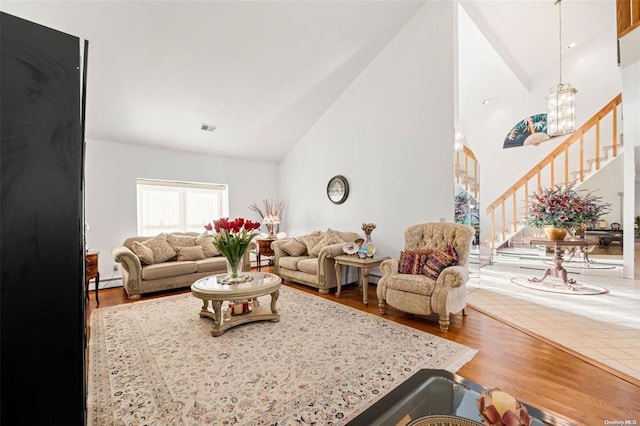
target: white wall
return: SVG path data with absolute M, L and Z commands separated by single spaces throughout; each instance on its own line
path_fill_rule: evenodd
M 339 230 L 361 231 L 362 222 L 373 222 L 378 225 L 371 238 L 377 247 L 377 254 L 397 257 L 403 246 L 403 233 L 408 226 L 423 222 L 453 219 L 453 141 L 454 39 L 453 35 L 455 7 L 452 2 L 426 3 L 389 44 L 353 82 L 279 165 L 279 193 L 287 202 L 288 231 L 293 235 L 329 227 Z M 330 177 L 343 174 L 350 183 L 350 195 L 344 204 L 334 206 L 326 196 L 326 187 Z
M 627 154 L 627 150 L 624 153 L 613 160 L 598 173 L 594 175 L 579 186 L 580 191 L 592 192 L 594 195 L 602 197 L 603 201 L 609 202 L 611 205 L 610 212 L 600 219 L 607 221 L 607 226 L 614 222 L 624 224 L 622 199 L 619 194 L 624 192 L 624 158 Z
M 277 176 L 276 165 L 192 154 L 96 140 L 87 140 L 85 166 L 86 187 L 85 196 L 85 215 L 90 228 L 87 234 L 87 242 L 91 250 L 99 251 L 99 267 L 102 281 L 121 274 L 114 274 L 112 265 L 116 264 L 111 256 L 111 248 L 122 243 L 126 237 L 137 235 L 136 178 L 143 178 L 229 184 L 229 217 L 243 217 L 258 221 L 260 216 L 247 207 L 254 202 L 260 204 L 264 198 L 277 198 Z

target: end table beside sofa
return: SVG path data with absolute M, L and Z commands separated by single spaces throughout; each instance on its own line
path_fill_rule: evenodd
M 370 269 L 378 266 L 385 260 L 390 258 L 388 257 L 372 257 L 360 258 L 354 255 L 339 255 L 334 257 L 336 275 L 337 285 L 337 289 L 336 296 L 339 297 L 341 293 L 342 280 L 341 271 L 341 266 L 343 265 L 347 267 L 352 266 L 358 268 L 358 281 L 359 285 L 362 289 L 363 297 L 363 304 L 368 306 L 368 294 L 369 272 Z

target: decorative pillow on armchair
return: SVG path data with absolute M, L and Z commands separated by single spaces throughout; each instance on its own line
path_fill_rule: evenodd
M 424 274 L 434 279 L 437 279 L 441 272 L 447 267 L 456 265 L 458 262 L 458 255 L 452 243 L 449 243 L 446 251 L 438 250 L 433 250 L 430 252 L 422 270 Z
M 430 250 L 417 250 L 411 251 L 402 251 L 400 255 L 398 273 L 418 275 L 422 273 L 425 264 L 430 253 Z

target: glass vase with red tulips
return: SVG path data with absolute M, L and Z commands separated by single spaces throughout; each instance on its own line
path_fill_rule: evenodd
M 249 248 L 250 242 L 258 235 L 254 231 L 260 227 L 260 223 L 242 218 L 237 218 L 233 220 L 229 220 L 229 218 L 221 218 L 204 226 L 209 231 L 215 230 L 215 234 L 213 238 L 213 244 L 222 254 L 227 259 L 231 279 L 237 279 L 241 270 L 243 257 Z

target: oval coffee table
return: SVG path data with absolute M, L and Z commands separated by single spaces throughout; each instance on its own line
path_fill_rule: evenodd
M 246 277 L 251 277 L 250 281 L 240 283 L 228 284 L 223 283 L 228 274 L 213 275 L 198 280 L 191 285 L 192 295 L 204 301 L 199 316 L 214 319 L 214 324 L 211 334 L 215 337 L 220 336 L 226 330 L 232 327 L 250 322 L 267 320 L 273 322 L 278 322 L 280 318 L 276 305 L 282 280 L 279 276 L 273 274 L 260 272 L 250 272 L 240 274 Z M 222 307 L 224 301 L 234 301 L 237 300 L 249 300 L 253 307 L 250 312 L 238 315 L 233 315 L 228 319 L 223 319 Z M 271 302 L 269 307 L 260 306 L 257 298 L 265 295 L 271 295 Z M 211 304 L 212 309 L 208 308 Z

